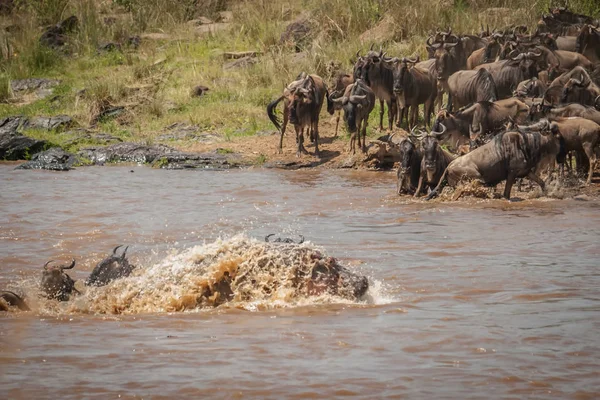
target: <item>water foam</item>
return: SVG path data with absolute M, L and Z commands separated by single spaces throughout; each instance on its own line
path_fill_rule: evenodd
M 62 303 L 52 300 L 39 300 L 33 308 L 44 314 L 69 313 L 122 314 L 155 313 L 189 311 L 212 309 L 216 306 L 242 308 L 250 311 L 324 304 L 386 304 L 394 300 L 386 297 L 384 288 L 381 282 L 371 279 L 368 292 L 359 300 L 352 300 L 327 293 L 309 297 L 306 287 L 307 280 L 319 257 L 326 257 L 325 250 L 308 242 L 298 244 L 266 243 L 241 234 L 232 237 L 178 251 L 174 250 L 172 254 L 149 266 L 139 265 L 131 276 L 114 281 L 104 287 L 82 287 L 79 282 L 77 287 L 82 291 L 81 295 L 73 296 L 69 302 Z M 351 268 L 352 272 L 359 273 Z

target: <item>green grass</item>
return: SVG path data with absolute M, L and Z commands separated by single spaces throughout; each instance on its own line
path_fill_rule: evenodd
M 454 33 L 479 33 L 481 23 L 500 28 L 512 24 L 525 24 L 534 27 L 541 13 L 547 11 L 550 0 L 488 0 L 484 1 L 458 0 L 452 2 L 436 0 L 423 5 L 407 0 L 306 0 L 300 3 L 277 0 L 231 0 L 227 6 L 223 0 L 211 0 L 202 4 L 207 17 L 214 17 L 226 7 L 234 13 L 235 21 L 230 30 L 198 37 L 186 20 L 195 14 L 192 0 L 161 1 L 157 0 L 117 0 L 103 3 L 87 0 L 72 2 L 61 0 L 26 1 L 6 22 L 21 26 L 20 32 L 8 38 L 14 54 L 0 61 L 0 117 L 18 114 L 27 116 L 69 114 L 84 128 L 96 121 L 98 113 L 108 107 L 122 105 L 129 109 L 125 117 L 95 122 L 94 128 L 128 140 L 152 143 L 171 123 L 180 122 L 196 125 L 203 131 L 220 133 L 227 141 L 275 129 L 266 116 L 265 107 L 301 70 L 328 77 L 327 65 L 333 60 L 345 71 L 350 71 L 357 50 L 366 51 L 372 43 L 361 43 L 360 34 L 376 26 L 384 16 L 395 21 L 394 40 L 383 40 L 389 55 L 420 55 L 425 58 L 425 39 L 432 30 L 452 26 Z M 27 77 L 61 78 L 62 83 L 51 97 L 24 105 L 5 102 L 11 99 L 9 80 Z M 44 25 L 57 22 L 73 13 L 79 17 L 82 29 L 70 36 L 69 52 L 64 54 L 39 45 L 39 35 Z M 279 37 L 289 22 L 302 15 L 310 19 L 315 31 L 305 46 L 305 56 L 296 56 L 293 50 L 279 44 Z M 100 53 L 95 48 L 104 41 L 123 40 L 130 35 L 145 32 L 167 33 L 169 39 L 143 39 L 138 51 L 123 46 L 123 51 Z M 259 50 L 262 54 L 259 63 L 250 67 L 224 70 L 222 51 Z M 600 17 L 600 5 L 596 0 L 570 1 L 571 10 Z M 57 145 L 68 144 L 69 136 L 58 132 L 28 132 Z M 379 136 L 379 108 L 378 103 L 369 120 L 369 136 Z M 191 90 L 196 84 L 210 87 L 208 94 L 198 98 L 190 97 Z M 510 13 L 488 12 L 487 7 L 508 7 Z M 119 16 L 116 23 L 106 25 L 103 18 L 110 14 Z M 340 135 L 345 136 L 345 127 L 340 122 Z

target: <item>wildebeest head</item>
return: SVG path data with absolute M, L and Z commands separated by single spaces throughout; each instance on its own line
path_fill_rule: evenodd
M 520 82 L 517 87 L 513 94 L 516 97 L 542 97 L 546 89 L 545 85 L 538 78 L 534 77 L 521 82 Z
M 441 43 L 433 43 L 431 47 L 435 48 L 434 57 L 436 61 L 437 80 L 445 80 L 454 72 L 455 72 L 452 64 L 453 60 L 451 52 L 460 44 L 460 39 L 454 35 L 449 35 L 449 41 L 447 40 Z
M 572 101 L 583 103 L 581 94 L 589 84 L 585 79 L 584 81 L 574 78 L 570 78 L 564 86 L 562 92 L 560 102 L 565 103 Z
M 278 237 L 271 241 L 277 243 L 282 243 L 293 244 L 291 243 L 298 244 L 302 244 L 304 241 L 304 236 L 302 235 L 298 235 L 300 236 L 300 240 L 296 243 L 292 238 L 284 238 Z M 265 242 L 271 242 L 270 237 L 274 236 L 276 234 L 270 234 L 266 236 L 265 237 Z
M 538 76 L 537 61 L 542 57 L 543 53 L 541 52 L 528 52 L 519 54 L 515 56 L 513 51 L 511 55 L 511 60 L 514 62 L 518 62 L 518 65 L 526 79 L 530 79 Z
M 63 270 L 74 268 L 75 264 L 74 258 L 69 266 L 64 266 L 64 265 L 49 267 L 49 264 L 53 262 L 53 260 L 47 262 L 44 266 L 40 286 L 41 290 L 46 297 L 50 299 L 56 299 L 60 301 L 68 301 L 70 296 L 73 291 L 78 292 L 75 288 L 75 281 Z
M 425 165 L 427 176 L 429 182 L 434 182 L 434 175 L 437 169 L 438 155 L 439 142 L 439 138 L 445 134 L 446 128 L 443 124 L 440 123 L 442 130 L 438 132 L 432 130 L 430 135 L 424 136 L 421 140 L 421 145 L 423 154 L 423 158 L 425 161 Z
M 365 276 L 361 276 L 353 273 L 345 267 L 338 263 L 336 259 L 332 257 L 321 257 L 320 253 L 315 253 L 312 257 L 317 261 L 311 270 L 311 274 L 306 284 L 306 288 L 309 295 L 321 295 L 326 293 L 343 297 L 353 300 L 359 299 L 366 294 L 369 286 L 368 280 Z
M 302 83 L 294 90 L 292 94 L 292 98 L 290 106 L 290 122 L 294 124 L 300 123 L 299 122 L 298 116 L 299 112 L 299 108 L 312 104 L 315 100 L 315 92 L 314 83 L 311 77 L 306 77 Z
M 98 263 L 86 281 L 86 285 L 91 286 L 102 286 L 107 284 L 113 280 L 129 276 L 135 268 L 135 266 L 129 263 L 126 257 L 127 248 L 126 246 L 121 255 L 117 255 L 117 250 L 123 246 L 121 245 L 115 247 L 112 254 Z
M 403 95 L 406 89 L 407 80 L 410 70 L 415 64 L 419 62 L 419 57 L 417 57 L 412 59 L 404 57 L 400 60 L 396 59 L 391 60 L 394 66 L 393 74 L 394 76 L 393 92 L 398 98 L 400 103 L 397 105 L 401 108 L 405 106 L 405 99 Z
M 404 189 L 409 192 L 413 190 L 414 186 L 411 179 L 413 172 L 418 174 L 418 172 L 412 170 L 416 167 L 417 169 L 420 162 L 420 153 L 415 143 L 418 137 L 414 132 L 415 128 L 412 129 L 411 135 L 408 139 L 404 139 L 399 145 L 399 149 L 401 156 L 400 166 L 398 167 L 397 174 L 397 194 L 400 195 Z

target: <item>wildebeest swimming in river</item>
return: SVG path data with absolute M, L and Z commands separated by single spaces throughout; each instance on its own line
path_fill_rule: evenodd
M 135 267 L 136 266 L 130 264 L 126 257 L 126 254 L 128 247 L 125 248 L 121 255 L 117 255 L 117 251 L 122 245 L 115 247 L 112 254 L 100 262 L 94 269 L 85 282 L 87 286 L 103 286 L 116 279 L 129 276 Z
M 22 298 L 17 294 L 13 292 L 9 291 L 0 291 L 0 311 L 8 311 L 10 307 L 16 307 L 20 310 L 25 311 L 30 311 L 30 309 Z
M 68 301 L 72 292 L 80 293 L 75 288 L 75 281 L 63 270 L 73 269 L 75 265 L 75 261 L 74 258 L 69 266 L 62 265 L 55 267 L 49 267 L 49 264 L 53 262 L 53 260 L 47 262 L 44 266 L 40 287 L 43 294 L 50 299 L 56 299 L 60 301 Z
M 291 238 L 284 238 L 278 237 L 275 239 L 271 241 L 270 238 L 276 234 L 270 234 L 266 236 L 265 237 L 265 242 L 284 243 L 293 243 L 297 243 Z M 300 241 L 296 244 L 302 244 L 304 241 L 304 237 L 303 235 L 299 235 L 300 237 Z

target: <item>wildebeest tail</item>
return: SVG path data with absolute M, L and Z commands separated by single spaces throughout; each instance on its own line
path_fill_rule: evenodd
M 333 115 L 335 111 L 334 108 L 334 104 L 331 98 L 331 94 L 329 92 L 327 88 L 325 90 L 325 94 L 327 102 L 327 110 L 330 115 Z
M 271 121 L 280 132 L 281 129 L 281 124 L 274 112 L 275 109 L 278 103 L 282 100 L 283 100 L 284 96 L 282 95 L 277 99 L 273 101 L 267 105 L 267 112 L 268 116 Z

